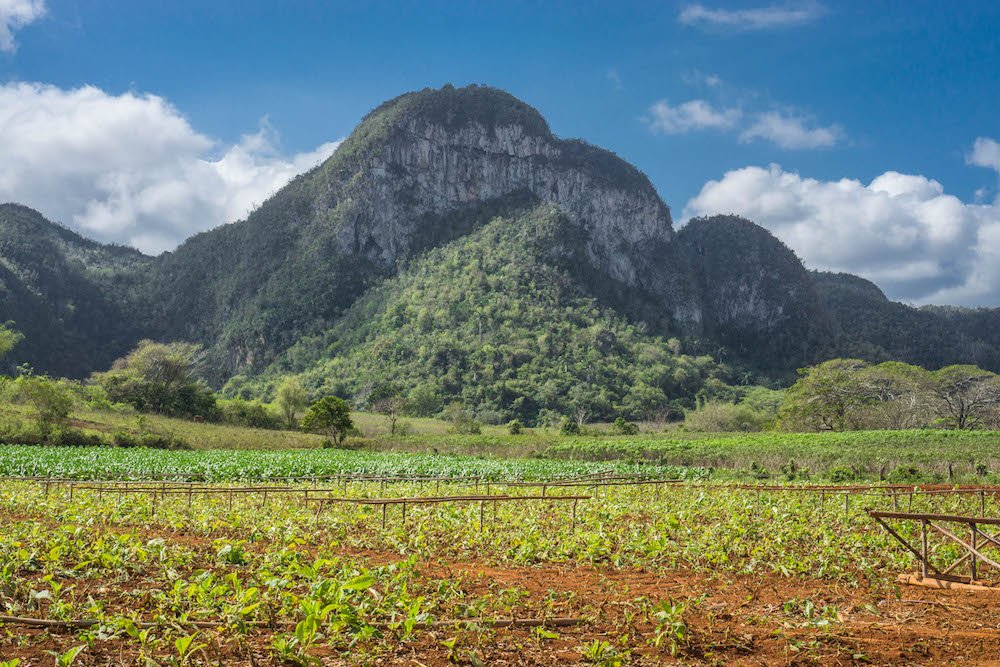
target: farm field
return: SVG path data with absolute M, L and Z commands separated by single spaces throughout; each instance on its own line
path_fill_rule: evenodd
M 483 426 L 481 435 L 449 433 L 449 423 L 436 419 L 405 419 L 411 432 L 406 436 L 390 435 L 388 418 L 378 414 L 352 413 L 361 436 L 348 438 L 344 447 L 365 452 L 444 455 L 493 459 L 523 459 L 631 464 L 712 469 L 715 476 L 781 475 L 783 469 L 795 468 L 800 478 L 808 474 L 823 480 L 836 470 L 842 479 L 846 468 L 856 480 L 877 480 L 891 475 L 899 467 L 909 481 L 1000 482 L 1000 431 L 923 430 L 826 432 L 822 433 L 705 433 L 655 429 L 647 424 L 637 436 L 611 435 L 609 425 L 594 425 L 589 436 L 561 436 L 556 429 L 528 429 L 522 435 L 511 436 L 503 426 Z M 82 431 L 107 435 L 119 429 L 136 429 L 138 423 L 155 433 L 176 435 L 196 450 L 261 451 L 313 450 L 322 447 L 323 436 L 293 431 L 259 429 L 124 412 L 79 409 L 74 412 L 72 425 Z M 24 421 L 30 417 L 23 406 L 4 405 L 0 413 L 0 419 Z M 10 470 L 10 455 L 0 449 L 0 473 L 19 474 Z M 39 454 L 44 460 L 64 458 Z
M 27 665 L 46 665 L 80 647 L 76 665 L 539 664 L 892 664 L 1000 661 L 1000 594 L 932 590 L 897 585 L 896 575 L 915 570 L 915 560 L 865 513 L 895 506 L 884 490 L 850 495 L 695 480 L 657 485 L 622 467 L 609 476 L 590 462 L 506 461 L 503 468 L 417 468 L 401 478 L 391 455 L 324 450 L 288 454 L 340 456 L 339 479 L 260 483 L 251 452 L 231 453 L 233 465 L 207 483 L 168 481 L 143 484 L 6 480 L 0 488 L 0 596 L 7 617 L 0 631 L 0 657 Z M 918 492 L 905 495 L 907 511 L 999 516 L 998 495 Z M 123 477 L 166 477 L 171 469 L 142 468 L 142 459 L 128 450 L 102 450 L 122 457 Z M 957 553 L 944 542 L 933 542 L 933 559 L 942 566 Z M 352 456 L 358 473 L 393 477 L 372 480 L 346 473 Z M 165 455 L 212 458 L 212 452 L 161 452 Z M 913 539 L 917 525 L 904 521 L 902 535 Z M 546 489 L 515 481 L 544 478 Z M 644 465 L 644 474 L 671 472 Z M 43 628 L 23 619 L 47 620 Z

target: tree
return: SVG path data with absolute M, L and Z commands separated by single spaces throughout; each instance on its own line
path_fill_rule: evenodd
M 0 325 L 0 360 L 4 357 L 23 339 L 22 335 L 11 328 L 13 324 L 11 321 L 3 325 Z
M 73 405 L 73 396 L 57 382 L 47 377 L 26 374 L 19 377 L 14 381 L 13 390 L 15 400 L 30 404 L 36 412 L 36 418 L 40 433 L 46 436 L 50 433 L 53 426 L 63 424 L 67 421 Z
M 931 391 L 937 400 L 940 415 L 958 429 L 968 429 L 978 427 L 1000 403 L 1000 377 L 993 373 L 970 365 L 952 365 L 931 373 Z
M 200 346 L 184 343 L 162 344 L 144 340 L 128 355 L 114 362 L 110 371 L 93 375 L 93 380 L 104 388 L 111 402 L 130 404 L 138 410 L 174 416 L 202 417 L 215 420 L 219 414 L 214 393 L 196 376 L 201 354 Z
M 347 434 L 355 428 L 350 415 L 350 409 L 346 402 L 338 397 L 328 396 L 322 398 L 311 405 L 302 421 L 302 431 L 325 434 L 338 444 L 342 443 Z
M 276 401 L 289 429 L 295 428 L 296 415 L 309 404 L 307 394 L 297 377 L 289 376 L 282 381 L 276 392 Z
M 845 430 L 853 427 L 854 410 L 873 401 L 874 397 L 858 380 L 859 373 L 868 366 L 865 362 L 855 359 L 833 359 L 819 365 L 799 370 L 800 378 L 786 393 L 781 412 L 781 421 L 786 428 L 816 430 Z
M 865 369 L 858 374 L 858 381 L 875 401 L 863 411 L 862 427 L 869 428 L 909 429 L 925 426 L 929 423 L 930 405 L 930 374 L 923 368 L 899 362 L 886 362 Z
M 373 408 L 376 413 L 382 414 L 388 417 L 390 424 L 390 435 L 396 435 L 398 420 L 405 406 L 405 400 L 399 396 L 388 396 L 377 401 L 373 404 Z

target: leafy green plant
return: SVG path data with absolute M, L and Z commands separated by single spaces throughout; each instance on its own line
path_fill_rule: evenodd
M 653 645 L 659 647 L 665 644 L 672 655 L 676 656 L 679 652 L 688 642 L 688 627 L 683 617 L 686 610 L 686 605 L 669 599 L 661 602 L 652 609 L 651 617 L 655 625 L 654 637 L 651 641 Z

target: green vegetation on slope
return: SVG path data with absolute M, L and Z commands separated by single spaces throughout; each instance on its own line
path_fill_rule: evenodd
M 143 272 L 152 260 L 133 249 L 96 243 L 49 222 L 33 209 L 13 204 L 0 204 L 0 324 L 11 319 L 25 337 L 0 368 L 12 370 L 15 365 L 26 363 L 62 375 L 80 377 L 94 368 L 108 365 L 131 345 L 139 329 L 133 306 L 143 283 Z
M 550 207 L 540 207 L 514 218 L 498 218 L 478 231 L 427 253 L 399 275 L 366 294 L 323 336 L 303 340 L 266 373 L 270 385 L 285 373 L 295 372 L 314 396 L 333 394 L 351 398 L 361 408 L 389 395 L 406 395 L 416 414 L 433 415 L 453 399 L 471 407 L 481 421 L 500 424 L 515 417 L 548 423 L 562 415 L 575 415 L 582 421 L 610 420 L 619 414 L 631 419 L 652 420 L 693 405 L 696 394 L 723 387 L 729 371 L 708 358 L 680 354 L 680 343 L 649 335 L 584 293 L 570 277 L 570 267 L 580 260 L 584 245 L 579 232 Z M 227 386 L 228 393 L 270 393 L 270 386 L 239 377 Z

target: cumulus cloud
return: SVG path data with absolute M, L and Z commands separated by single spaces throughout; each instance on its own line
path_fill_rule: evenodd
M 91 85 L 70 90 L 34 83 L 11 83 L 0 88 L 0 199 L 35 207 L 49 218 L 66 224 L 97 240 L 129 244 L 154 254 L 172 248 L 191 234 L 239 219 L 296 175 L 325 160 L 336 148 L 337 142 L 325 143 L 314 150 L 290 156 L 279 154 L 276 133 L 264 119 L 256 132 L 243 136 L 237 144 L 225 146 L 194 130 L 179 111 L 158 95 L 130 93 L 111 95 Z
M 46 11 L 44 0 L 0 0 L 0 51 L 11 53 L 16 52 L 17 45 L 14 39 L 14 31 L 31 23 L 42 17 Z
M 990 138 L 984 137 L 980 137 L 975 140 L 972 150 L 967 156 L 966 160 L 968 164 L 990 168 L 1000 173 L 1000 143 Z
M 685 6 L 678 15 L 678 21 L 691 26 L 739 31 L 766 30 L 804 24 L 818 19 L 825 11 L 824 6 L 814 1 L 807 1 L 753 8 L 729 10 L 725 9 L 712 9 L 700 4 L 693 4 Z
M 940 183 L 924 176 L 888 171 L 866 184 L 857 180 L 825 181 L 803 177 L 773 164 L 767 168 L 752 166 L 728 172 L 719 180 L 709 181 L 687 205 L 683 217 L 728 213 L 740 214 L 762 225 L 795 250 L 809 268 L 859 274 L 874 281 L 892 298 L 913 302 L 967 305 L 1000 305 L 1000 204 L 970 204 L 946 193 Z M 982 161 L 991 165 L 987 143 Z
M 742 131 L 740 140 L 747 143 L 761 138 L 770 141 L 783 148 L 790 149 L 807 149 L 831 147 L 836 144 L 844 133 L 837 125 L 813 127 L 809 127 L 809 121 L 802 116 L 786 114 L 778 111 L 769 111 L 756 114 L 751 124 Z
M 736 125 L 742 115 L 739 109 L 717 109 L 705 100 L 695 99 L 672 107 L 667 100 L 660 100 L 650 107 L 647 120 L 652 131 L 669 134 L 680 134 L 703 129 L 731 129 Z

